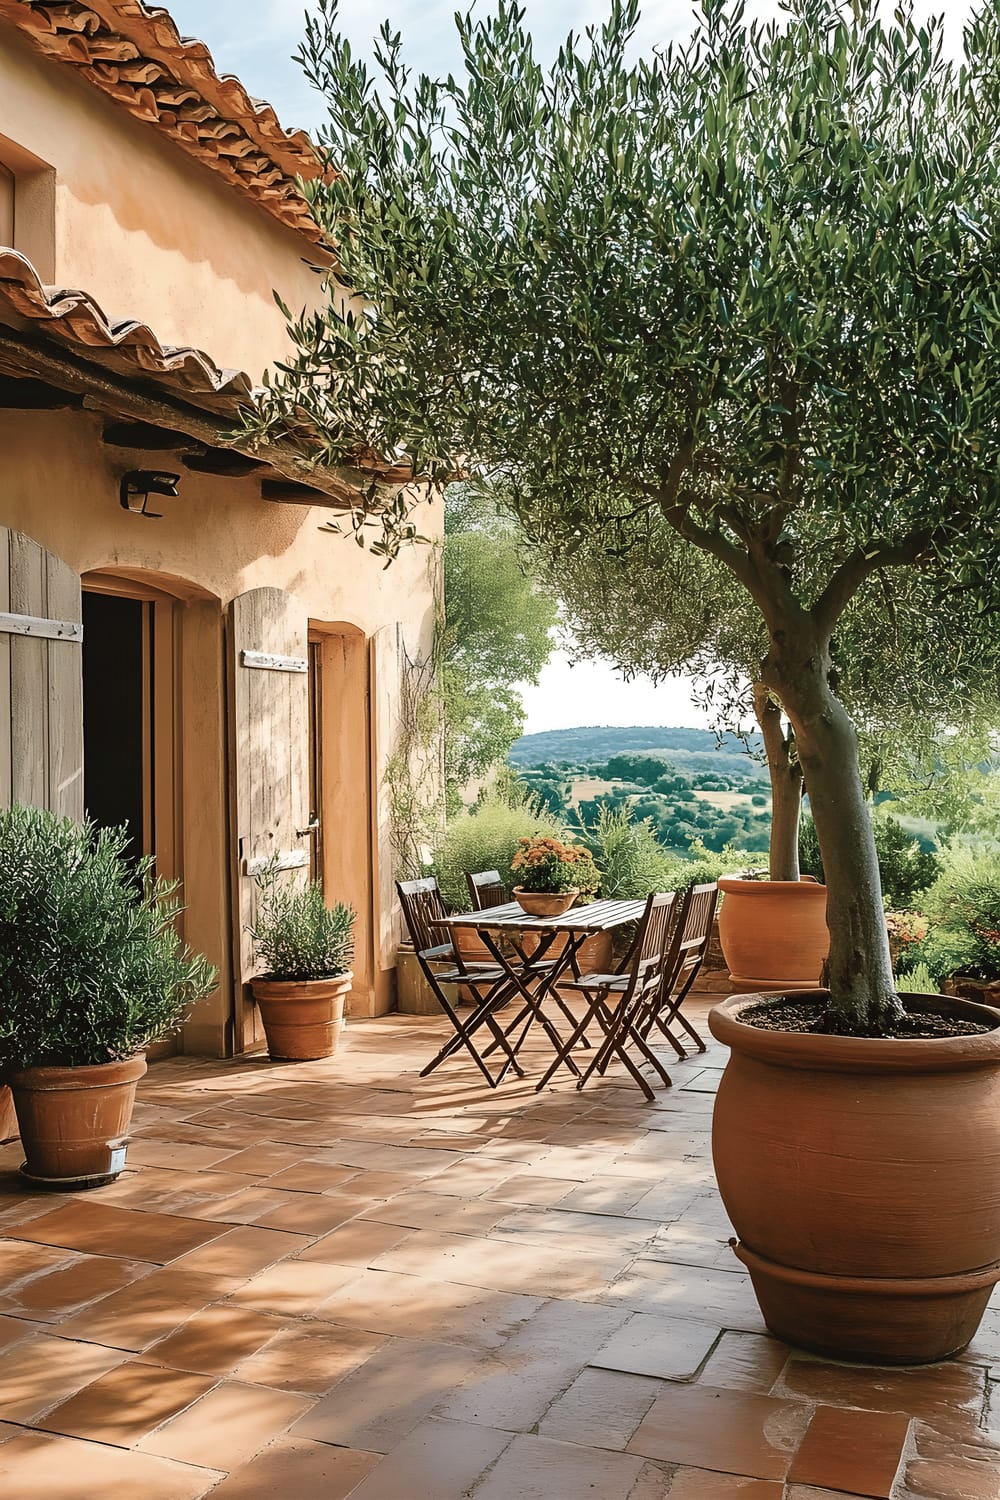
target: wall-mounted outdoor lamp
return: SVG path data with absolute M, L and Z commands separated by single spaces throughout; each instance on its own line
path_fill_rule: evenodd
M 119 495 L 121 507 L 133 514 L 146 516 L 150 518 L 161 518 L 163 513 L 147 510 L 149 495 L 177 497 L 180 474 L 166 472 L 137 470 L 126 472 L 121 478 Z M 141 500 L 140 504 L 134 503 Z

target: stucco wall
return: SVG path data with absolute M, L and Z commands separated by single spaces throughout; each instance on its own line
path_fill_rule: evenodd
M 318 248 L 282 225 L 237 190 L 77 76 L 71 67 L 35 55 L 13 28 L 0 24 L 0 134 L 55 169 L 54 282 L 89 291 L 112 318 L 137 318 L 148 323 L 162 341 L 205 349 L 219 364 L 246 370 L 255 380 L 286 346 L 284 319 L 272 300 L 275 288 L 295 311 L 314 301 L 318 279 L 302 259 L 317 260 Z

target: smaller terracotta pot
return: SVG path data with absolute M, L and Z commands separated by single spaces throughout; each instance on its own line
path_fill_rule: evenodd
M 252 992 L 259 1007 L 271 1058 L 277 1060 L 316 1060 L 333 1055 L 337 1050 L 344 1023 L 344 1007 L 354 976 L 349 972 L 332 978 L 298 981 L 259 978 L 252 981 Z
M 805 876 L 799 882 L 744 879 L 740 876 L 722 876 L 717 883 L 723 898 L 719 916 L 719 930 L 722 949 L 730 971 L 730 987 L 734 993 L 753 993 L 819 987 L 829 948 L 829 933 L 826 923 L 826 887 Z
M 527 914 L 537 916 L 559 916 L 569 910 L 579 893 L 578 888 L 563 892 L 530 892 L 516 886 L 513 892 L 514 898 Z
M 107 1184 L 119 1176 L 125 1165 L 127 1137 L 138 1081 L 146 1072 L 146 1058 L 141 1054 L 124 1061 L 77 1067 L 34 1067 L 8 1075 L 26 1160 L 20 1171 L 35 1184 L 58 1191 L 78 1191 Z

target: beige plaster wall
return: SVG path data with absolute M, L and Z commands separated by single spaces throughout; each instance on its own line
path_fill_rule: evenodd
M 222 1052 L 232 1003 L 231 917 L 223 615 L 231 598 L 249 589 L 270 585 L 292 592 L 320 635 L 329 633 L 324 700 L 326 775 L 324 843 L 328 898 L 351 902 L 360 913 L 355 1014 L 379 1014 L 392 1004 L 392 958 L 376 942 L 392 887 L 387 850 L 371 840 L 383 792 L 378 769 L 393 748 L 373 722 L 368 671 L 373 640 L 388 627 L 400 629 L 410 654 L 429 649 L 433 632 L 433 578 L 439 558 L 434 547 L 410 548 L 388 569 L 350 540 L 319 531 L 330 511 L 262 501 L 253 479 L 226 479 L 186 472 L 169 454 L 108 449 L 101 440 L 102 419 L 82 412 L 0 412 L 0 524 L 27 533 L 80 573 L 120 569 L 187 599 L 178 606 L 180 865 L 188 911 L 186 934 L 222 971 L 220 991 L 201 1006 L 184 1034 L 187 1051 Z M 118 506 L 118 481 L 123 470 L 136 467 L 181 470 L 180 496 L 156 502 L 165 515 L 156 521 L 128 514 Z M 440 536 L 440 505 L 420 511 L 420 532 Z
M 147 322 L 162 342 L 192 346 L 206 351 L 218 364 L 246 370 L 256 380 L 286 346 L 285 323 L 271 295 L 276 288 L 294 311 L 314 302 L 318 278 L 302 261 L 319 257 L 317 247 L 284 226 L 173 143 L 76 76 L 71 67 L 36 55 L 13 28 L 0 23 L 0 135 L 54 168 L 54 282 L 88 290 L 111 318 L 135 318 Z

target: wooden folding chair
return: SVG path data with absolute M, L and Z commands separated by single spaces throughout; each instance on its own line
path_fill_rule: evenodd
M 596 1020 L 605 1034 L 593 1058 L 577 1082 L 577 1088 L 581 1089 L 595 1070 L 603 1074 L 613 1057 L 617 1056 L 651 1101 L 654 1097 L 653 1091 L 627 1051 L 628 1044 L 633 1044 L 645 1062 L 652 1066 L 667 1086 L 672 1082 L 669 1075 L 648 1046 L 636 1023 L 647 1010 L 651 999 L 659 990 L 669 943 L 670 921 L 676 900 L 675 892 L 650 894 L 626 966 L 618 973 L 589 973 L 567 983 L 567 987 L 581 991 L 587 1003 L 587 1009 L 537 1087 L 542 1089 L 584 1035 L 589 1024 Z
M 499 871 L 495 869 L 476 873 L 466 872 L 465 878 L 472 908 L 477 911 L 506 903 L 510 898 Z
M 690 887 L 683 897 L 674 927 L 660 987 L 645 1015 L 638 1022 L 644 1040 L 654 1024 L 667 1037 L 680 1057 L 687 1056 L 686 1048 L 670 1028 L 675 1024 L 681 1026 L 701 1053 L 707 1050 L 703 1040 L 681 1012 L 681 1007 L 700 969 L 708 949 L 718 898 L 717 884 L 711 883 Z
M 466 962 L 450 942 L 439 943 L 435 920 L 447 915 L 436 879 L 428 878 L 395 883 L 405 919 L 422 973 L 456 1032 L 420 1073 L 421 1078 L 426 1076 L 464 1046 L 492 1088 L 497 1088 L 510 1068 L 524 1076 L 505 1033 L 494 1017 L 494 1011 L 508 1002 L 510 990 L 508 977 L 499 965 Z M 499 1074 L 494 1077 L 472 1038 L 484 1026 L 494 1040 L 489 1052 L 500 1050 L 506 1058 Z M 459 1015 L 442 986 L 459 982 L 473 997 L 473 1010 L 465 1019 Z M 450 962 L 454 967 L 439 967 Z

